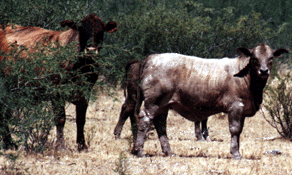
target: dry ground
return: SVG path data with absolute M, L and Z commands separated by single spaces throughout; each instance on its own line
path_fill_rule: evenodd
M 122 132 L 121 140 L 114 140 L 113 131 L 118 119 L 124 93 L 120 90 L 117 94 L 117 101 L 112 97 L 105 95 L 100 95 L 98 100 L 90 105 L 87 115 L 87 119 L 85 127 L 86 134 L 86 138 L 90 144 L 88 151 L 79 153 L 77 151 L 75 142 L 76 138 L 76 128 L 74 106 L 68 105 L 67 111 L 68 119 L 65 126 L 65 137 L 67 148 L 64 152 L 56 152 L 52 149 L 47 150 L 44 154 L 27 154 L 23 151 L 18 152 L 19 156 L 17 160 L 14 164 L 3 156 L 0 157 L 0 174 L 8 173 L 15 174 L 102 174 L 117 174 L 118 163 L 126 165 L 125 169 L 127 174 L 292 174 L 292 157 L 291 142 L 280 139 L 278 134 L 263 118 L 260 111 L 253 118 L 247 118 L 241 138 L 240 149 L 243 159 L 241 160 L 233 160 L 229 154 L 230 144 L 230 137 L 227 118 L 220 119 L 216 116 L 212 116 L 209 120 L 209 132 L 212 142 L 195 142 L 194 129 L 193 123 L 186 120 L 177 114 L 170 112 L 168 120 L 168 135 L 170 140 L 170 144 L 177 157 L 164 157 L 161 151 L 160 144 L 157 138 L 156 132 L 151 131 L 145 144 L 145 152 L 150 156 L 145 158 L 138 158 L 130 154 L 130 150 L 129 137 L 131 136 L 130 127 L 130 123 L 128 120 Z M 281 151 L 281 155 L 266 154 L 264 153 L 274 149 Z M 52 145 L 55 137 L 55 127 L 51 132 L 51 137 L 50 141 Z M 9 150 L 4 153 L 9 155 Z

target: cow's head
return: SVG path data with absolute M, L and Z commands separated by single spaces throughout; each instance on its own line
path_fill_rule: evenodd
M 275 57 L 279 57 L 284 53 L 289 53 L 289 51 L 285 49 L 279 49 L 275 50 L 271 49 L 268 45 L 264 44 L 260 44 L 250 50 L 246 48 L 242 47 L 236 49 L 239 54 L 249 58 L 249 62 L 246 67 L 236 74 L 233 76 L 239 77 L 243 77 L 249 73 L 250 71 L 255 74 L 262 79 L 267 79 L 269 76 L 272 68 L 273 62 L 273 58 Z
M 79 41 L 80 47 L 79 51 L 82 52 L 86 49 L 87 45 L 87 41 L 92 37 L 92 41 L 89 47 L 89 50 L 93 50 L 94 47 L 96 51 L 100 49 L 101 48 L 97 46 L 103 41 L 104 32 L 112 33 L 116 31 L 117 29 L 117 23 L 113 21 L 111 21 L 106 24 L 98 17 L 93 13 L 90 14 L 80 21 L 81 22 L 81 26 L 79 26 L 71 20 L 67 20 L 63 21 L 59 24 L 63 27 L 67 26 L 74 30 L 78 30 L 79 32 Z

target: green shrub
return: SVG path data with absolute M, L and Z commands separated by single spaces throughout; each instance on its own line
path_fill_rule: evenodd
M 177 2 L 170 7 L 162 3 L 155 5 L 149 3 L 145 5 L 137 11 L 133 11 L 132 14 L 118 17 L 119 25 L 119 29 L 114 37 L 109 38 L 111 42 L 115 41 L 119 48 L 113 56 L 124 60 L 121 65 L 125 65 L 125 62 L 134 58 L 142 59 L 146 56 L 153 53 L 173 52 L 204 57 L 231 57 L 236 55 L 236 47 L 252 47 L 259 43 L 266 41 L 274 32 L 266 26 L 266 24 L 262 19 L 260 14 L 254 12 L 245 16 L 238 18 L 234 18 L 234 8 L 230 7 L 219 10 L 208 8 L 204 8 L 202 4 L 187 1 L 185 2 Z
M 7 59 L 3 60 L 0 64 L 2 87 L 5 91 L 1 91 L 0 95 L 1 111 L 1 119 L 5 120 L 0 128 L 2 137 L 1 142 L 6 135 L 10 133 L 16 141 L 24 146 L 26 151 L 31 151 L 42 152 L 45 148 L 49 132 L 54 125 L 54 119 L 56 114 L 54 114 L 50 100 L 54 100 L 55 103 L 60 103 L 61 107 L 65 102 L 74 100 L 76 91 L 81 91 L 85 94 L 88 101 L 90 97 L 94 96 L 91 91 L 91 84 L 87 82 L 87 74 L 82 74 L 78 70 L 72 71 L 65 70 L 62 66 L 77 62 L 78 56 L 83 56 L 75 52 L 75 42 L 67 46 L 55 48 L 56 47 L 45 47 L 41 44 L 36 47 L 37 52 L 29 54 L 27 58 L 23 58 L 18 48 L 12 49 L 12 52 L 5 55 Z M 7 133 L 7 125 L 11 130 Z M 97 61 L 97 56 L 92 57 Z M 82 83 L 82 86 L 77 85 Z M 100 71 L 96 69 L 95 72 Z

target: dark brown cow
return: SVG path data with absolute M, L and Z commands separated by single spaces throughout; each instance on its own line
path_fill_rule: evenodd
M 70 29 L 63 31 L 54 31 L 36 27 L 25 27 L 17 25 L 8 25 L 4 30 L 0 29 L 1 38 L 0 39 L 0 50 L 9 51 L 9 47 L 7 50 L 7 45 L 17 44 L 19 46 L 24 46 L 28 48 L 28 51 L 32 53 L 36 51 L 35 46 L 39 43 L 46 45 L 50 43 L 55 42 L 62 46 L 69 44 L 74 41 L 78 41 L 78 46 L 77 51 L 82 52 L 86 49 L 88 40 L 92 37 L 92 43 L 89 48 L 89 50 L 98 50 L 100 42 L 103 41 L 104 32 L 112 33 L 117 30 L 117 22 L 111 21 L 106 24 L 98 17 L 92 13 L 81 20 L 81 25 L 79 26 L 71 20 L 67 20 L 60 23 L 62 27 L 68 26 Z M 78 148 L 79 151 L 87 149 L 84 137 L 84 128 L 86 112 L 88 106 L 88 102 L 85 97 L 82 91 L 74 92 L 75 96 L 71 102 L 76 105 L 77 140 Z M 94 67 L 98 66 L 91 56 L 78 57 L 77 62 L 64 67 L 63 64 L 59 66 L 69 71 L 79 70 L 81 73 L 92 72 L 86 76 L 88 83 L 92 84 L 88 88 L 92 88 L 98 77 L 98 73 L 94 72 Z M 65 101 L 61 106 L 56 103 L 60 101 L 59 96 L 53 97 L 51 99 L 54 111 L 57 116 L 55 120 L 57 128 L 57 148 L 62 148 L 64 143 L 63 129 L 65 124 L 66 117 L 65 114 Z M 24 57 L 27 57 L 25 53 Z M 2 60 L 4 57 L 1 57 Z
M 144 109 L 139 112 L 139 119 L 138 134 L 132 153 L 140 157 L 145 155 L 143 149 L 145 136 L 151 122 L 153 122 L 157 131 L 163 152 L 167 155 L 173 155 L 166 133 L 166 120 L 169 109 L 173 109 L 188 120 L 195 121 L 201 121 L 206 119 L 211 115 L 221 112 L 227 113 L 229 122 L 229 130 L 231 134 L 231 143 L 230 152 L 235 159 L 242 159 L 239 150 L 239 140 L 244 124 L 245 117 L 251 117 L 258 111 L 262 100 L 263 89 L 265 86 L 271 70 L 274 57 L 279 57 L 283 53 L 289 53 L 286 49 L 273 50 L 267 44 L 260 44 L 250 50 L 245 48 L 238 48 L 239 57 L 234 59 L 206 59 L 178 54 L 172 53 L 149 55 L 142 64 L 140 91 L 143 95 L 144 103 Z
M 124 90 L 124 94 L 125 100 L 122 106 L 119 118 L 119 120 L 114 130 L 114 134 L 116 139 L 120 139 L 121 132 L 126 120 L 127 120 L 129 116 L 131 121 L 131 126 L 134 139 L 135 140 L 137 136 L 137 123 L 138 117 L 136 117 L 139 112 L 140 111 L 135 112 L 135 108 L 137 103 L 137 96 L 138 96 L 137 92 L 140 79 L 139 80 L 140 68 L 141 63 L 139 60 L 135 59 L 128 62 L 125 68 Z M 195 134 L 198 141 L 210 141 L 209 135 L 208 134 L 207 123 L 207 119 L 201 122 L 199 121 L 195 122 Z

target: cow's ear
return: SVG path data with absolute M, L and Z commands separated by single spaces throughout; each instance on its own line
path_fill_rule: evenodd
M 250 63 L 248 63 L 245 68 L 244 68 L 234 75 L 234 77 L 240 77 L 241 78 L 247 75 L 250 69 Z
M 63 21 L 59 24 L 63 27 L 65 27 L 66 26 L 75 30 L 77 29 L 77 27 L 76 23 L 72 20 L 66 20 L 64 21 Z
M 273 57 L 282 57 L 280 56 L 284 53 L 288 53 L 290 52 L 286 49 L 280 48 L 281 49 L 276 49 L 278 50 L 274 51 L 273 55 L 275 56 Z
M 239 55 L 243 55 L 247 57 L 253 56 L 252 55 L 252 54 L 249 49 L 242 47 L 240 47 L 236 49 Z
M 117 23 L 115 21 L 111 21 L 107 23 L 106 26 L 106 30 L 108 33 L 112 33 L 116 31 L 117 31 Z

